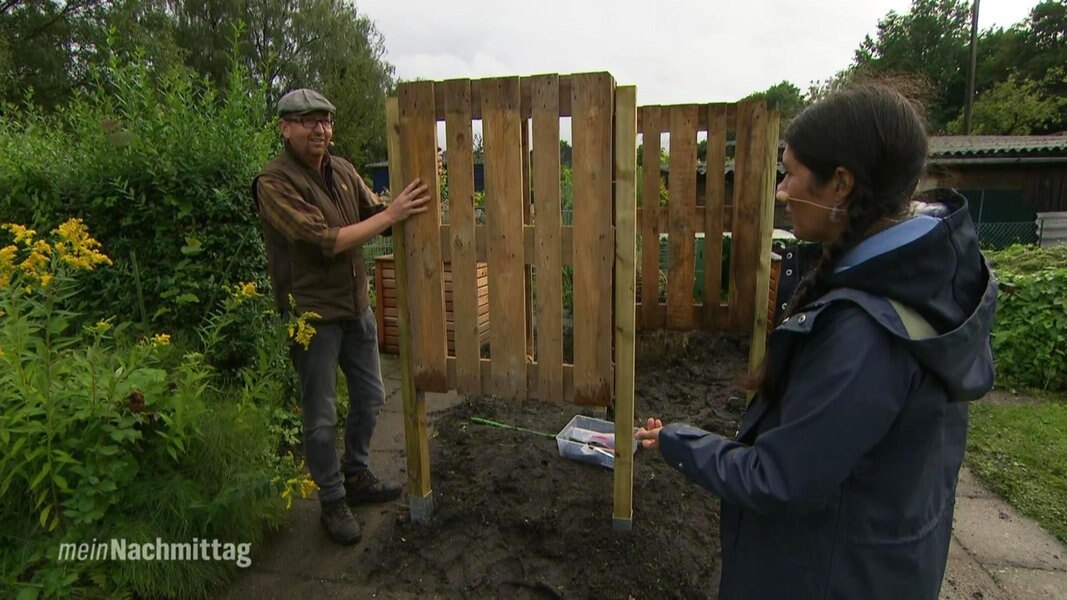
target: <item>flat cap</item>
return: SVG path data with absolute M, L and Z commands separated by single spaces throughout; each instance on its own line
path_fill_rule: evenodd
M 319 92 L 305 88 L 300 88 L 287 93 L 277 102 L 277 112 L 280 117 L 293 114 L 302 114 L 319 111 L 334 114 L 336 110 L 335 106 Z

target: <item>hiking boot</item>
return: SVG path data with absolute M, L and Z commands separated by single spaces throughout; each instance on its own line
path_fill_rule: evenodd
M 379 480 L 375 475 L 368 470 L 361 470 L 347 475 L 344 482 L 344 486 L 346 493 L 346 501 L 349 506 L 355 506 L 360 504 L 385 502 L 395 500 L 401 496 L 401 486 L 397 483 Z
M 320 521 L 333 541 L 342 545 L 351 545 L 360 541 L 362 536 L 361 527 L 342 498 L 331 503 L 323 503 Z

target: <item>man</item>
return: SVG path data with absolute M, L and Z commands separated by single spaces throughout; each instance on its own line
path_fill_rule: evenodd
M 348 507 L 364 503 L 389 501 L 400 497 L 400 485 L 380 480 L 369 469 L 370 441 L 385 397 L 377 348 L 375 318 L 368 303 L 366 274 L 361 245 L 378 234 L 391 234 L 391 226 L 427 209 L 428 188 L 416 178 L 386 208 L 377 198 L 348 161 L 329 155 L 336 109 L 320 92 L 301 88 L 285 94 L 278 102 L 279 129 L 285 141 L 284 151 L 262 169 L 253 182 L 252 190 L 264 231 L 270 278 L 281 314 L 316 313 L 315 334 L 306 348 L 294 342 L 290 355 L 300 382 L 305 460 L 317 486 L 322 507 L 321 522 L 335 543 L 353 544 L 361 540 L 361 528 Z M 339 462 L 336 450 L 336 368 L 340 365 L 348 386 L 349 405 L 344 434 L 344 454 Z

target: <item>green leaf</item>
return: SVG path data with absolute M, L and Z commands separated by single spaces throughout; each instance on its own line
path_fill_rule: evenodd
M 202 246 L 200 241 L 194 237 L 185 237 L 186 245 L 181 248 L 181 254 L 188 256 L 194 256 L 201 253 L 203 251 Z
M 182 304 L 199 303 L 199 298 L 194 294 L 190 293 L 180 294 L 175 300 L 177 304 Z
M 45 506 L 44 510 L 40 514 L 39 522 L 41 527 L 47 527 L 48 518 L 53 507 L 51 504 Z

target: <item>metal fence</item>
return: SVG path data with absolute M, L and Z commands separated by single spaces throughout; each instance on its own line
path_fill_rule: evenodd
M 993 222 L 976 224 L 981 247 L 985 249 L 1001 249 L 1014 244 L 1035 245 L 1040 244 L 1040 224 L 1034 220 L 1024 222 Z

